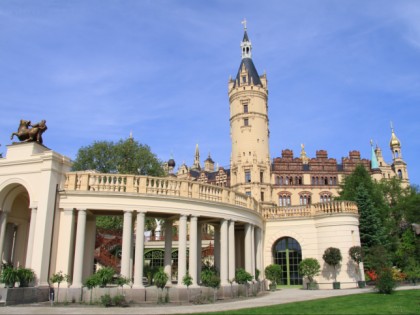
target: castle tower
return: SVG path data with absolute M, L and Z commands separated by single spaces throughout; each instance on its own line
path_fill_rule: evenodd
M 401 148 L 401 144 L 399 140 L 395 134 L 394 129 L 391 122 L 391 133 L 390 148 L 392 152 L 393 162 L 391 166 L 397 177 L 401 179 L 402 183 L 408 185 L 409 183 L 408 179 L 407 166 L 403 159 L 402 158 Z
M 259 76 L 257 71 L 251 58 L 252 46 L 247 33 L 246 22 L 244 20 L 244 35 L 241 43 L 242 59 L 235 79 L 230 78 L 228 86 L 228 91 L 230 106 L 230 131 L 232 144 L 231 157 L 231 187 L 236 189 L 253 197 L 259 201 L 267 202 L 271 202 L 271 189 L 270 180 L 271 176 L 270 167 L 269 142 L 268 111 L 268 92 L 266 75 Z

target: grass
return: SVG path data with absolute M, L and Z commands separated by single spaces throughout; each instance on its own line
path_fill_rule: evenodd
M 297 302 L 257 308 L 253 308 L 205 314 L 335 314 L 361 314 L 365 315 L 370 314 L 420 314 L 420 290 L 395 291 L 392 295 L 387 295 L 375 293 L 360 294 L 328 298 L 302 302 Z

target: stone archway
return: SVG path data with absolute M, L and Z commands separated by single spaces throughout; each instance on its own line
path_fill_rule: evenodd
M 36 215 L 30 208 L 30 199 L 28 190 L 21 183 L 14 183 L 8 185 L 1 190 L 0 195 L 1 219 L 0 222 L 0 255 L 2 263 L 13 265 L 15 267 L 21 266 L 26 267 L 30 267 L 31 261 L 30 257 L 32 253 L 32 242 L 29 246 L 29 242 L 33 241 L 33 226 L 30 232 L 31 222 L 31 218 Z

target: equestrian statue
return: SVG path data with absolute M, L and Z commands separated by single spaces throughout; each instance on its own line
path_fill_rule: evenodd
M 11 137 L 11 141 L 15 135 L 16 136 L 17 136 L 20 141 L 23 142 L 37 142 L 41 144 L 43 143 L 42 134 L 47 130 L 46 121 L 47 120 L 41 120 L 41 122 L 35 124 L 31 124 L 31 121 L 24 120 L 20 120 L 20 124 L 17 132 L 12 133 Z

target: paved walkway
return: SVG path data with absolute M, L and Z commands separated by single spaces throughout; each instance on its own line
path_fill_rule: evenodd
M 281 304 L 298 301 L 303 301 L 330 297 L 373 292 L 372 288 L 366 288 L 362 289 L 321 290 L 319 290 L 284 289 L 274 292 L 270 292 L 258 297 L 218 303 L 202 305 L 175 305 L 171 304 L 163 305 L 156 305 L 152 306 L 148 304 L 124 308 L 111 307 L 111 308 L 70 305 L 65 307 L 57 306 L 52 307 L 48 304 L 38 305 L 16 306 L 9 306 L 0 308 L 0 314 L 101 314 L 188 314 L 202 312 L 214 312 L 272 305 Z M 397 290 L 420 289 L 420 286 L 405 286 L 396 288 Z

